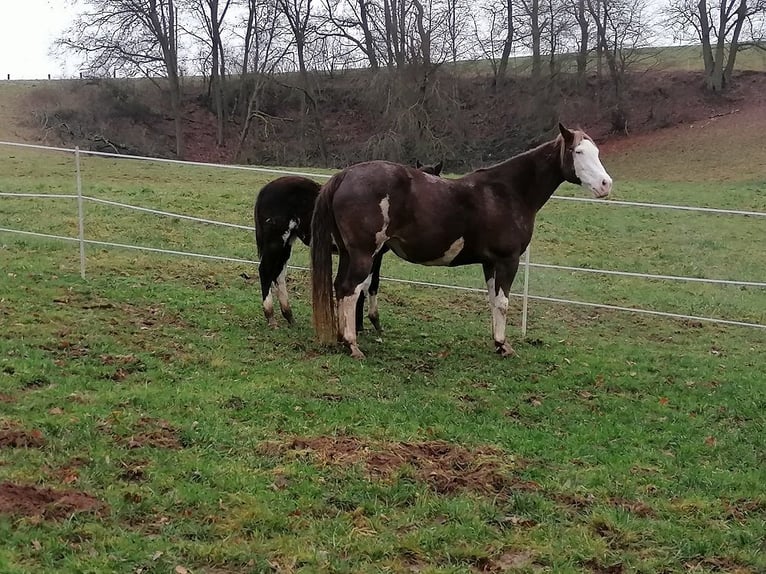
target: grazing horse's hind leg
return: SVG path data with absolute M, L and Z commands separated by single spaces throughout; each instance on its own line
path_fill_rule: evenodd
M 356 307 L 356 327 L 357 333 L 364 330 L 364 303 L 366 295 L 369 303 L 368 317 L 374 328 L 377 332 L 381 332 L 382 330 L 379 318 L 377 296 L 380 280 L 380 272 L 383 254 L 389 250 L 385 247 L 375 255 L 373 259 L 372 269 L 368 288 L 360 292 Z
M 515 257 L 510 259 L 498 261 L 493 265 L 484 264 L 483 268 L 488 291 L 488 296 L 491 312 L 493 337 L 497 353 L 504 357 L 516 355 L 515 351 L 506 340 L 506 325 L 510 288 L 518 268 L 519 258 Z
M 273 328 L 278 327 L 274 317 L 273 298 L 272 291 L 276 290 L 282 314 L 289 324 L 293 324 L 293 316 L 288 300 L 285 280 L 286 264 L 290 256 L 291 248 L 288 244 L 267 247 L 262 254 L 259 269 L 259 276 L 262 290 L 264 314 L 269 326 Z
M 373 260 L 370 284 L 368 290 L 369 297 L 368 318 L 377 332 L 381 332 L 382 330 L 379 318 L 377 296 L 380 280 L 380 273 L 383 255 L 388 249 L 384 247 L 376 254 Z
M 340 249 L 339 255 L 340 259 L 334 287 L 338 304 L 338 318 L 339 338 L 349 349 L 352 357 L 362 359 L 364 355 L 357 345 L 356 318 L 356 306 L 360 293 L 368 287 L 372 268 L 372 255 L 357 251 L 350 253 L 344 249 Z

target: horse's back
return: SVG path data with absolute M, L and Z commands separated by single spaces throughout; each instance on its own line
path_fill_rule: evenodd
M 284 242 L 283 233 L 291 234 L 295 232 L 304 241 L 308 240 L 311 218 L 316 198 L 321 188 L 320 184 L 308 178 L 297 176 L 284 176 L 271 181 L 262 188 L 256 199 L 254 207 L 254 216 L 256 231 L 256 240 L 260 247 L 273 236 Z
M 258 194 L 255 205 L 257 209 L 268 209 L 272 208 L 285 210 L 291 206 L 295 209 L 303 209 L 308 203 L 313 210 L 313 204 L 321 187 L 318 183 L 310 179 L 298 176 L 285 176 L 274 180 L 265 185 Z

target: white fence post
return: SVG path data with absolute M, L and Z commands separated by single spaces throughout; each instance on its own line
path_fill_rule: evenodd
M 81 171 L 80 162 L 80 154 L 79 145 L 75 149 L 76 181 L 78 204 L 78 232 L 79 242 L 80 264 L 80 270 L 81 278 L 85 280 L 85 253 L 84 230 L 84 211 L 82 191 Z
M 522 337 L 526 337 L 527 328 L 528 308 L 529 277 L 530 271 L 530 256 L 531 244 L 529 244 L 524 254 L 524 276 L 523 297 L 522 320 Z

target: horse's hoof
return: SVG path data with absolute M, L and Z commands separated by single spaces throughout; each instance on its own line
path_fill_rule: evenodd
M 356 345 L 352 345 L 351 347 L 350 345 L 350 356 L 355 359 L 363 359 L 366 357 Z
M 380 322 L 378 318 L 370 318 L 370 322 L 371 322 L 376 332 L 381 333 L 383 330 L 381 326 Z
M 510 344 L 506 342 L 500 343 L 496 343 L 496 353 L 503 357 L 513 357 L 517 356 L 517 354 Z
M 286 310 L 288 311 L 283 311 L 282 314 L 289 326 L 293 326 L 294 324 L 294 319 L 293 314 L 291 310 Z

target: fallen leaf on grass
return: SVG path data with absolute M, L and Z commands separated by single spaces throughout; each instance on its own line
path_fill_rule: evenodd
M 177 565 L 173 571 L 177 574 L 189 574 L 189 570 L 183 566 L 179 565 Z
M 715 447 L 717 443 L 717 439 L 713 436 L 707 436 L 704 441 L 705 445 L 709 446 L 710 447 Z

